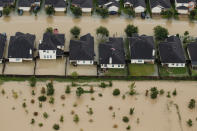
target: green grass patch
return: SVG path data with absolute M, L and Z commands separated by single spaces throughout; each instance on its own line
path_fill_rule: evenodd
M 130 76 L 152 76 L 159 73 L 157 73 L 157 68 L 155 66 L 157 65 L 151 64 L 129 64 L 129 70 Z
M 127 76 L 127 72 L 126 68 L 122 69 L 108 69 L 104 74 L 104 76 Z
M 196 69 L 194 70 L 195 69 L 190 69 L 193 77 L 194 75 L 196 78 L 197 74 L 197 70 Z
M 160 71 L 160 75 L 163 76 L 174 76 L 178 77 L 181 76 L 179 77 L 185 76 L 189 76 L 188 70 L 187 67 L 177 67 L 179 68 L 173 67 L 170 68 L 166 67 L 160 66 L 159 71 Z

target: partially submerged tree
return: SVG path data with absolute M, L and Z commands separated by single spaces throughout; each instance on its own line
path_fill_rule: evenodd
M 71 8 L 70 8 L 72 13 L 73 13 L 75 17 L 80 17 L 82 15 L 82 11 L 80 7 L 77 7 L 71 6 Z
M 107 28 L 102 26 L 100 26 L 100 27 L 96 29 L 96 33 L 97 35 L 101 35 L 103 37 L 108 37 L 109 36 L 109 32 Z
M 9 15 L 11 11 L 10 7 L 7 6 L 3 8 L 3 15 L 4 15 L 8 16 Z
M 133 25 L 129 25 L 131 24 L 127 25 L 127 26 L 124 31 L 125 31 L 125 32 L 128 38 L 129 37 L 133 37 L 131 36 L 135 33 L 138 33 L 138 27 Z
M 109 13 L 107 8 L 96 8 L 96 13 L 98 14 L 103 18 L 105 18 L 109 16 Z
M 46 12 L 46 14 L 50 16 L 55 14 L 55 10 L 53 6 L 47 6 L 45 10 Z
M 53 28 L 52 27 L 48 27 L 47 29 L 46 27 L 45 33 L 49 32 L 52 33 L 53 33 Z
M 71 27 L 70 33 L 76 38 L 78 38 L 80 34 L 81 29 L 79 27 L 75 26 L 72 28 Z
M 161 41 L 165 40 L 165 38 L 167 38 L 169 34 L 168 30 L 165 28 L 160 26 L 156 26 L 155 28 L 154 26 L 154 35 L 156 40 Z
M 125 14 L 129 16 L 129 17 L 133 16 L 131 17 L 135 17 L 135 12 L 132 8 L 128 7 L 129 8 L 126 8 L 123 10 Z

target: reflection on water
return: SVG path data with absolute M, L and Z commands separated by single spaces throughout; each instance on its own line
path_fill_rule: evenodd
M 11 18 L 10 16 L 4 16 L 3 19 L 5 22 L 10 22 Z
M 46 19 L 47 23 L 49 24 L 53 24 L 54 21 L 53 16 L 48 16 Z

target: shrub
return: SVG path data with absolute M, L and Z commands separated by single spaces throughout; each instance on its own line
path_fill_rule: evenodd
M 107 28 L 102 26 L 100 26 L 100 27 L 96 29 L 96 33 L 97 35 L 101 35 L 103 37 L 108 37 L 109 36 L 109 32 Z
M 112 87 L 113 85 L 112 81 L 109 81 L 109 87 Z
M 59 130 L 60 128 L 58 124 L 54 124 L 53 127 L 54 130 Z
M 26 103 L 25 102 L 22 104 L 23 108 L 26 108 Z
M 125 27 L 125 32 L 127 36 L 128 37 L 132 37 L 133 34 L 138 33 L 138 27 L 137 27 L 133 25 L 129 25 L 131 24 L 127 25 L 126 29 Z
M 125 14 L 126 14 L 130 17 L 133 16 L 131 17 L 135 17 L 135 11 L 129 7 L 130 8 L 126 8 L 123 10 Z
M 162 88 L 159 92 L 160 95 L 163 95 L 165 92 Z
M 102 83 L 99 85 L 99 87 L 104 88 L 108 87 L 107 86 L 104 82 L 100 82 Z
M 47 97 L 43 95 L 43 96 L 38 97 L 38 100 L 41 102 L 45 102 L 47 98 Z
M 191 119 L 190 118 L 187 122 L 187 124 L 190 128 L 193 124 L 193 123 Z
M 73 121 L 76 123 L 80 122 L 79 121 L 79 117 L 76 113 L 73 118 Z
M 70 33 L 76 38 L 78 38 L 80 34 L 81 30 L 79 27 L 75 26 L 72 28 L 71 27 Z M 77 72 L 73 72 L 72 75 L 73 73 L 77 74 Z
M 169 90 L 167 93 L 167 97 L 170 98 L 171 96 Z
M 33 89 L 31 94 L 33 95 L 31 96 L 35 96 L 35 91 Z
M 130 124 L 129 127 L 128 125 L 126 129 L 129 130 L 131 129 Z
M 30 78 L 29 83 L 30 81 L 30 86 L 33 87 L 37 86 L 36 85 L 36 81 L 37 82 L 36 78 L 34 76 Z
M 176 88 L 172 93 L 173 96 L 176 96 L 177 94 Z
M 129 122 L 129 118 L 126 116 L 125 116 L 122 118 L 123 122 L 128 123 Z
M 109 16 L 109 13 L 107 8 L 96 8 L 96 13 L 98 14 L 103 18 L 105 18 Z
M 78 75 L 78 74 L 75 70 L 74 73 L 73 71 L 71 75 L 73 79 L 77 79 Z
M 52 96 L 53 95 L 55 90 L 54 91 L 53 83 L 51 82 L 46 85 L 47 87 L 47 94 L 48 96 Z
M 32 118 L 31 120 L 31 124 L 34 124 L 35 123 L 35 119 Z
M 53 28 L 52 27 L 48 27 L 45 32 L 45 33 L 50 32 L 48 33 L 53 33 Z
M 151 93 L 151 97 L 152 99 L 156 99 L 159 92 L 158 91 L 156 87 L 154 87 L 150 89 Z
M 118 96 L 120 94 L 120 90 L 118 89 L 114 89 L 113 94 L 114 96 Z
M 167 29 L 163 27 L 159 26 L 155 26 L 157 27 L 154 27 L 154 35 L 156 40 L 161 41 L 165 40 L 165 38 L 167 38 L 169 33 Z
M 90 109 L 86 112 L 90 115 L 94 114 L 93 113 L 93 112 L 92 108 L 88 108 Z
M 64 122 L 64 118 L 62 114 L 60 117 L 60 122 L 64 123 L 62 122 Z
M 50 104 L 54 104 L 55 99 L 53 98 L 55 97 L 50 97 L 49 102 Z
M 43 127 L 43 123 L 39 123 L 39 125 L 38 123 L 39 127 Z
M 7 16 L 11 13 L 11 11 L 10 7 L 7 6 L 3 8 L 3 14 Z
M 54 15 L 55 14 L 55 10 L 53 6 L 48 6 L 47 8 L 46 6 L 45 12 L 46 10 L 46 14 L 50 16 L 50 15 Z
M 191 99 L 189 103 L 188 108 L 192 109 L 195 108 L 195 102 L 197 102 L 193 99 Z
M 70 86 L 68 84 L 65 91 L 66 94 L 69 94 L 71 91 Z
M 130 115 L 133 115 L 134 111 L 134 108 L 130 108 Z
M 49 117 L 47 113 L 45 112 L 44 111 L 43 116 L 46 120 L 48 117 Z
M 80 97 L 84 92 L 84 89 L 80 87 L 78 87 L 76 91 L 76 95 Z
M 135 83 L 134 81 L 133 83 L 130 83 L 132 84 L 128 87 L 130 88 L 129 94 L 132 95 L 136 94 L 135 86 L 136 88 Z

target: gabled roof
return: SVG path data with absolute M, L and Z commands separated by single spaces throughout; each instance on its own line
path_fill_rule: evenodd
M 64 0 L 45 0 L 45 5 L 52 5 L 54 7 L 66 7 L 66 1 Z
M 146 8 L 146 5 L 145 0 L 124 0 L 124 3 L 128 2 L 128 3 L 132 4 L 134 8 L 140 6 L 141 6 L 145 8 Z
M 82 8 L 93 8 L 93 0 L 72 0 L 72 4 L 77 5 Z
M 191 58 L 190 57 L 192 65 L 197 65 L 197 42 L 193 42 L 187 45 L 187 46 L 189 54 Z
M 110 64 L 125 64 L 125 55 L 123 43 L 123 38 L 109 38 L 109 41 L 104 43 L 100 43 L 99 46 L 99 63 L 102 64 L 109 64 L 110 62 L 110 58 L 112 58 L 112 63 Z
M 35 35 L 29 34 L 30 33 L 25 34 L 20 32 L 18 32 L 14 35 L 16 36 L 11 36 L 10 39 L 8 50 L 8 58 L 32 58 L 33 56 L 33 52 L 35 39 L 36 38 Z M 30 53 L 30 49 L 31 51 L 32 53 Z
M 64 51 L 57 48 L 57 46 L 64 46 L 65 42 L 65 35 L 63 34 L 55 34 L 48 32 L 46 33 L 44 33 L 43 38 L 43 40 L 41 44 L 39 44 L 39 50 L 55 50 L 57 51 L 57 55 L 63 55 Z
M 184 51 L 179 37 L 175 36 L 171 36 L 167 38 L 165 42 L 161 42 L 159 45 L 159 51 L 162 64 L 163 63 L 185 63 L 186 60 L 185 59 Z
M 36 1 L 34 0 L 19 0 L 18 2 L 18 6 L 21 7 L 31 7 L 31 5 Z
M 13 0 L 0 0 L 0 7 L 9 5 L 15 1 Z
M 158 7 L 156 6 L 160 6 L 164 8 L 171 8 L 171 4 L 170 0 L 150 0 L 150 4 L 151 8 Z
M 131 59 L 153 59 L 156 57 L 153 55 L 153 51 L 155 48 L 153 37 L 151 36 L 142 35 L 142 36 L 133 37 L 129 38 L 130 47 L 130 51 Z
M 80 37 L 80 40 L 70 40 L 69 51 L 70 49 L 69 58 L 71 60 L 94 60 L 95 53 L 94 52 L 94 37 L 90 35 L 92 34 L 87 33 L 89 34 L 83 35 L 85 36 Z
M 4 58 L 3 57 L 5 46 L 7 38 L 5 35 L 1 34 L 0 35 L 0 59 Z

